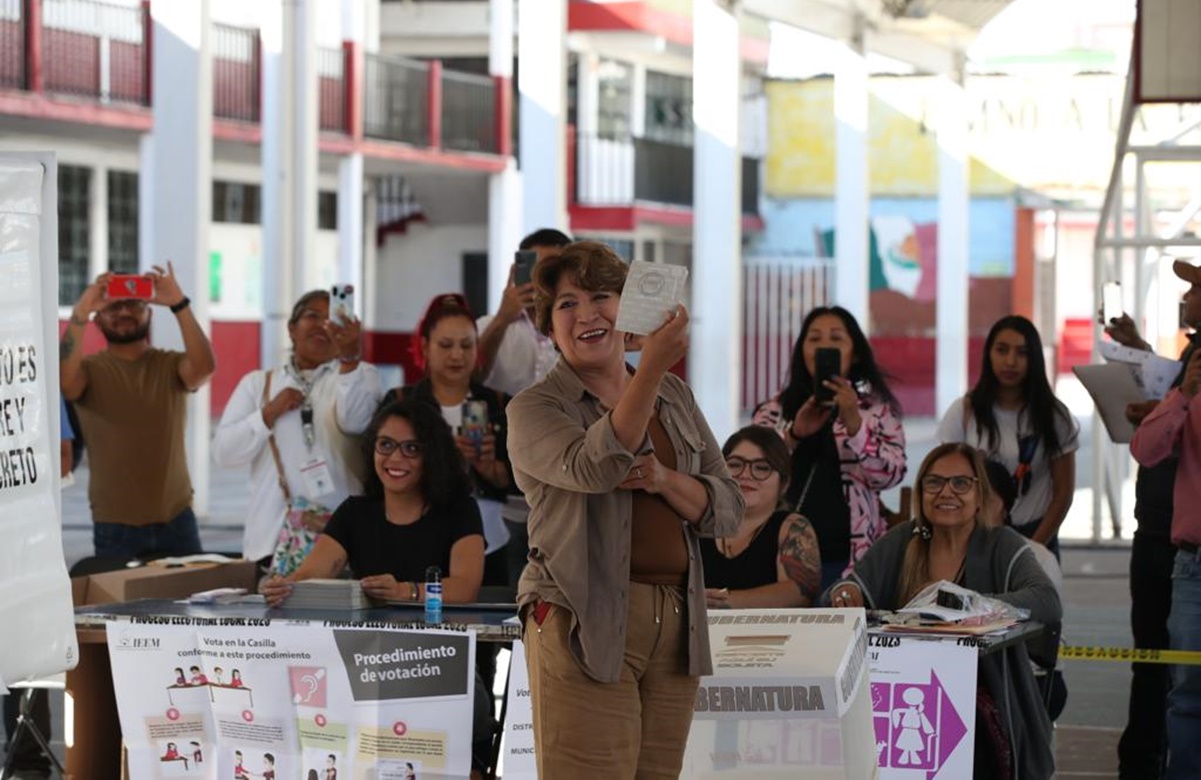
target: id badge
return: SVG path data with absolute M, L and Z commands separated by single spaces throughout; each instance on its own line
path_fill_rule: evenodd
M 320 456 L 314 456 L 301 467 L 301 474 L 306 490 L 306 497 L 314 499 L 326 495 L 334 490 L 332 475 L 326 460 Z

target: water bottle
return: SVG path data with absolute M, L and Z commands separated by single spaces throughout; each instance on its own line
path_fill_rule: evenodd
M 425 595 L 425 621 L 429 624 L 440 624 L 442 620 L 442 588 L 440 567 L 430 566 L 426 572 Z

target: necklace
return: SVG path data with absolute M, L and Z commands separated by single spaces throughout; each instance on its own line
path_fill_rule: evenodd
M 724 556 L 729 559 L 735 558 L 748 550 L 768 523 L 770 516 L 769 518 L 757 526 L 744 546 L 736 553 L 732 553 L 731 539 L 727 538 L 721 538 L 717 539 L 719 548 Z

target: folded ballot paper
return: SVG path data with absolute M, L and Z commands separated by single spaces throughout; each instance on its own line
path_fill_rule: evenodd
M 646 336 L 663 325 L 667 317 L 683 299 L 688 272 L 686 267 L 667 264 L 636 261 L 631 263 L 621 298 L 615 327 L 618 331 Z
M 1099 343 L 1099 350 L 1106 363 L 1099 365 L 1078 366 L 1072 369 L 1091 396 L 1112 441 L 1116 443 L 1130 443 L 1135 427 L 1127 420 L 1125 412 L 1128 405 L 1148 400 L 1159 400 L 1165 396 L 1181 369 L 1181 362 L 1157 355 L 1150 351 L 1131 348 L 1109 341 Z
M 1099 350 L 1103 358 L 1110 363 L 1117 363 L 1135 366 L 1135 379 L 1143 389 L 1144 398 L 1139 400 L 1160 400 L 1165 396 L 1182 368 L 1180 361 L 1160 356 L 1148 350 L 1133 349 L 1110 341 L 1104 341 L 1099 344 Z

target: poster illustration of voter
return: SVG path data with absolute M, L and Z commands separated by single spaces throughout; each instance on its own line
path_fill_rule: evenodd
M 883 778 L 955 778 L 971 776 L 977 663 L 975 648 L 957 646 L 953 641 L 933 641 L 914 638 L 873 637 L 871 697 L 877 762 Z
M 470 772 L 475 636 L 456 632 L 377 629 L 239 619 L 226 624 L 200 619 L 190 622 L 152 623 L 110 622 L 107 627 L 118 708 L 129 751 L 130 775 L 138 778 L 191 777 L 219 780 L 307 779 L 313 771 L 319 780 L 381 780 L 385 778 L 467 776 Z M 162 686 L 145 686 L 146 669 L 156 670 Z

